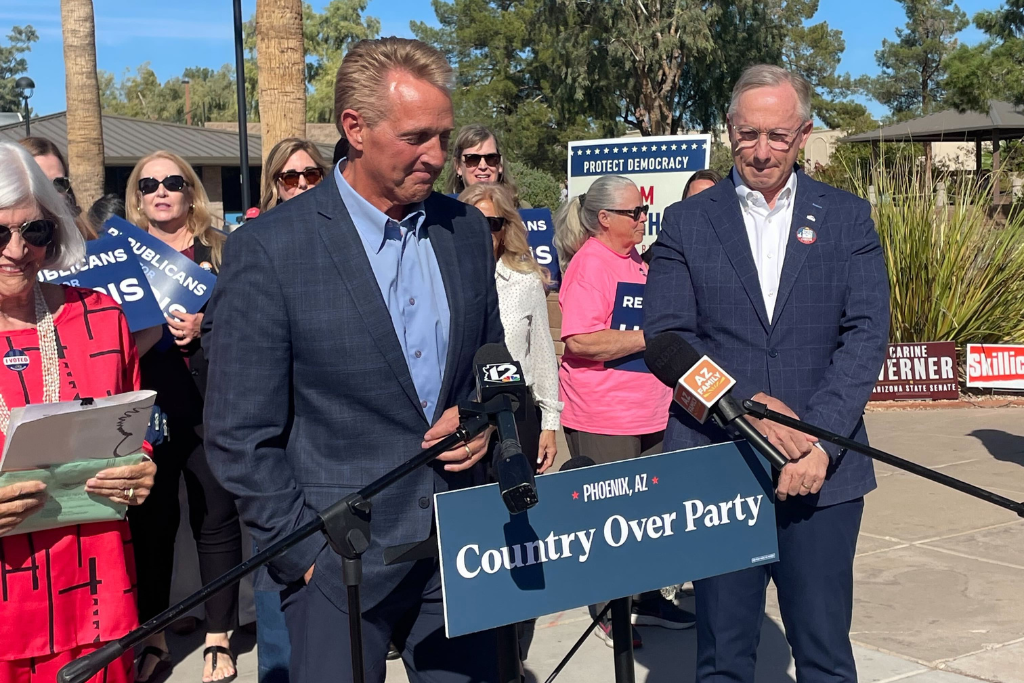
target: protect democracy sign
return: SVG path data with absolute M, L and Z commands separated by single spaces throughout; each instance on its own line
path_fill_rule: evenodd
M 540 208 L 538 209 L 520 209 L 519 213 L 526 228 L 529 246 L 532 254 L 539 264 L 549 270 L 552 281 L 552 289 L 557 289 L 561 281 L 561 274 L 556 250 L 553 243 L 554 226 L 551 209 Z
M 97 290 L 109 295 L 121 306 L 124 311 L 131 332 L 164 324 L 164 319 L 148 281 L 138 261 L 134 256 L 131 245 L 126 237 L 109 237 L 98 240 L 87 242 L 87 257 L 81 265 L 71 270 L 42 270 L 38 277 L 41 282 L 50 282 Z
M 616 290 L 614 306 L 609 329 L 624 331 L 638 331 L 642 329 L 643 321 L 643 298 L 645 285 L 640 283 L 634 283 L 618 282 Z M 638 352 L 610 361 L 605 361 L 605 367 L 636 372 L 649 372 L 643 358 L 643 352 Z
M 585 192 L 596 179 L 604 175 L 622 175 L 634 181 L 641 190 L 641 203 L 650 206 L 641 253 L 654 241 L 660 229 L 663 212 L 670 205 L 681 200 L 684 187 L 691 175 L 696 171 L 708 168 L 710 163 L 711 136 L 706 134 L 695 135 L 639 137 L 569 142 L 568 189 L 570 198 Z
M 202 268 L 191 260 L 162 241 L 121 218 L 113 217 L 104 224 L 107 234 L 114 236 L 123 235 L 128 241 L 151 286 L 160 310 L 167 314 L 178 312 L 195 313 L 201 310 L 211 295 L 216 276 Z
M 889 344 L 887 357 L 879 373 L 878 379 L 869 400 L 893 400 L 924 399 L 928 400 L 955 399 L 959 397 L 957 380 L 956 347 L 954 342 Z
M 967 386 L 974 387 L 1000 389 L 1024 389 L 1024 345 L 1004 344 L 967 344 Z
M 537 478 L 539 503 L 525 513 L 509 515 L 496 484 L 435 495 L 435 505 L 447 635 L 451 637 L 695 579 L 704 578 L 778 560 L 778 551 L 771 477 L 766 466 L 745 443 L 726 443 L 546 475 Z

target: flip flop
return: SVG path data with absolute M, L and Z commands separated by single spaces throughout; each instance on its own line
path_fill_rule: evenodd
M 238 674 L 235 657 L 228 648 L 217 645 L 206 647 L 203 651 L 203 656 L 204 662 L 207 655 L 212 655 L 211 660 L 211 667 L 212 673 L 216 672 L 217 664 L 218 654 L 222 654 L 228 657 L 231 661 L 232 666 L 236 672 L 213 683 L 227 683 L 236 679 Z
M 154 646 L 147 646 L 141 652 L 136 660 L 136 671 L 140 671 L 144 668 L 142 665 L 145 661 L 146 657 L 156 657 L 158 661 L 147 678 L 143 680 L 136 676 L 137 683 L 146 683 L 171 668 L 171 658 L 169 653 Z

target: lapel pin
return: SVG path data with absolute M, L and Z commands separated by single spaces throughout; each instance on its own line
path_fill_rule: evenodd
M 799 229 L 796 234 L 797 240 L 803 244 L 809 245 L 814 243 L 816 240 L 816 233 L 811 227 L 804 226 Z
M 812 215 L 807 215 L 807 217 L 806 217 L 809 221 L 814 222 L 816 221 L 816 218 Z

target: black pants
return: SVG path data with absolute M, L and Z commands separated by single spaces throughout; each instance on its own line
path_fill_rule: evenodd
M 134 543 L 138 581 L 138 604 L 140 621 L 144 622 L 168 608 L 174 561 L 174 546 L 180 518 L 179 479 L 184 475 L 188 499 L 190 523 L 197 546 L 201 580 L 205 585 L 242 561 L 241 535 L 237 510 L 232 496 L 220 486 L 209 467 L 201 439 L 190 429 L 173 432 L 169 440 L 155 447 L 153 456 L 158 468 L 153 489 L 144 504 L 129 509 L 128 517 Z M 238 626 L 238 584 L 211 596 L 205 605 L 208 632 L 225 632 Z

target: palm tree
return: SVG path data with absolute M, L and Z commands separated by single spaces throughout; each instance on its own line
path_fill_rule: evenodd
M 259 112 L 261 125 L 263 162 L 274 144 L 287 137 L 305 137 L 306 109 L 305 54 L 303 41 L 302 0 L 257 0 L 256 13 L 256 35 L 259 82 Z
M 87 208 L 104 194 L 104 151 L 100 96 L 97 73 L 93 0 L 60 0 L 66 76 L 67 127 L 68 151 L 67 157 L 71 179 L 80 203 Z

